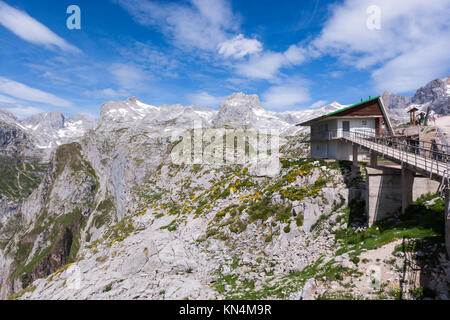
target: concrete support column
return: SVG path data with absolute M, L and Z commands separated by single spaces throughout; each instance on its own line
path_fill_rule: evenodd
M 353 146 L 353 159 L 352 157 L 353 163 L 353 167 L 356 168 L 358 167 L 358 147 L 355 143 Z
M 407 207 L 412 204 L 413 200 L 413 186 L 415 173 L 412 171 L 404 167 L 402 167 L 402 213 L 404 213 Z
M 376 167 L 378 166 L 377 159 L 378 157 L 376 153 L 372 151 L 370 153 L 370 166 L 372 167 Z
M 449 186 L 445 191 L 445 240 L 447 252 L 449 257 L 450 257 L 450 191 Z

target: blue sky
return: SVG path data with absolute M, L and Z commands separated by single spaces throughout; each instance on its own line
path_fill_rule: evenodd
M 171 104 L 196 105 L 217 108 L 233 91 L 259 95 L 264 108 L 275 111 L 297 110 L 320 106 L 336 101 L 345 104 L 355 103 L 362 98 L 379 95 L 385 90 L 411 96 L 417 88 L 436 78 L 447 76 L 450 70 L 450 0 L 397 0 L 346 0 L 336 1 L 314 0 L 273 1 L 265 0 L 196 0 L 174 1 L 140 0 L 0 0 L 0 107 L 22 117 L 41 111 L 58 110 L 65 114 L 88 113 L 97 117 L 102 102 L 135 96 L 146 103 L 154 105 Z M 81 8 L 81 30 L 69 30 L 66 25 L 68 6 L 74 4 Z

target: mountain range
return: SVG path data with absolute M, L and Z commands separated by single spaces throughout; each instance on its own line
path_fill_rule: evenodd
M 179 127 L 184 128 L 191 126 L 194 121 L 199 121 L 205 127 L 227 125 L 238 127 L 277 129 L 285 136 L 294 134 L 300 129 L 295 127 L 296 124 L 338 109 L 346 106 L 335 102 L 320 108 L 295 111 L 275 112 L 264 110 L 257 96 L 240 93 L 234 93 L 216 110 L 192 106 L 172 105 L 154 106 L 146 104 L 134 97 L 128 99 L 124 101 L 104 103 L 101 107 L 99 121 L 88 115 L 77 115 L 71 118 L 65 118 L 63 114 L 57 111 L 52 111 L 31 116 L 23 120 L 19 120 L 12 114 L 5 110 L 0 110 L 0 121 L 15 128 L 14 132 L 18 132 L 29 137 L 31 143 L 39 150 L 52 150 L 62 144 L 79 139 L 88 131 L 95 129 L 97 125 L 101 128 L 108 127 L 111 123 L 115 126 L 127 126 L 131 124 L 138 126 L 160 125 L 171 121 Z M 428 106 L 437 114 L 449 114 L 450 96 L 450 76 L 442 79 L 437 79 L 418 89 L 413 97 L 403 96 L 385 91 L 382 95 L 383 100 L 393 120 L 397 122 L 406 122 L 409 118 L 407 111 L 413 107 L 425 112 Z M 4 136 L 3 145 L 7 144 Z
M 132 97 L 124 101 L 103 103 L 98 121 L 83 114 L 68 119 L 56 111 L 39 114 L 20 120 L 6 110 L 0 112 L 0 298 L 52 299 L 135 299 L 310 298 L 353 288 L 352 294 L 375 298 L 379 292 L 366 292 L 363 284 L 371 280 L 368 263 L 355 264 L 355 256 L 337 240 L 338 235 L 364 231 L 362 223 L 350 219 L 350 207 L 363 201 L 364 182 L 344 165 L 308 159 L 308 131 L 295 124 L 345 107 L 335 102 L 321 108 L 277 113 L 262 109 L 258 96 L 235 92 L 216 110 L 191 106 L 172 105 L 152 106 Z M 171 162 L 171 155 L 176 152 L 180 142 L 173 132 L 192 129 L 193 122 L 207 128 L 247 128 L 280 130 L 280 157 L 274 162 L 253 165 L 242 162 L 211 164 L 179 164 Z M 449 82 L 448 78 L 433 81 L 410 98 L 387 93 L 383 97 L 391 115 L 401 122 L 407 109 L 414 105 L 423 109 L 430 105 L 434 112 L 448 114 Z M 401 256 L 386 256 L 385 267 L 392 271 L 392 282 L 402 276 L 394 267 Z M 436 266 L 436 284 L 450 278 Z M 435 285 L 444 298 L 446 287 Z

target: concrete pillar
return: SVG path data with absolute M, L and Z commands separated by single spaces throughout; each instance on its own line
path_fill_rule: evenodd
M 372 151 L 370 153 L 370 166 L 372 167 L 376 167 L 378 166 L 377 159 L 378 157 L 376 153 Z
M 366 167 L 366 193 L 365 197 L 366 201 L 365 206 L 366 214 L 368 218 L 369 227 L 375 222 L 394 216 L 397 211 L 401 208 L 402 189 L 401 184 L 401 168 L 385 167 L 381 166 L 376 168 L 370 167 Z
M 413 200 L 413 186 L 415 173 L 412 171 L 404 167 L 402 167 L 402 213 L 404 213 L 407 207 L 412 204 Z
M 450 257 L 450 190 L 448 187 L 445 192 L 445 240 L 447 252 L 449 257 Z
M 433 194 L 439 191 L 440 183 L 440 182 L 429 179 L 429 176 L 420 175 L 416 174 L 414 178 L 413 189 L 413 196 L 412 200 L 414 201 L 416 200 L 422 195 L 429 193 L 433 193 Z
M 352 158 L 353 162 L 353 166 L 354 168 L 358 167 L 358 147 L 355 143 L 353 146 L 353 156 Z

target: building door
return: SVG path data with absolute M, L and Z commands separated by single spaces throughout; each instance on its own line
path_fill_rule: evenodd
M 350 127 L 350 122 L 348 121 L 344 121 L 342 122 L 343 130 L 343 136 L 345 137 L 349 137 Z
M 375 133 L 377 137 L 381 136 L 381 118 L 376 118 L 375 121 Z

